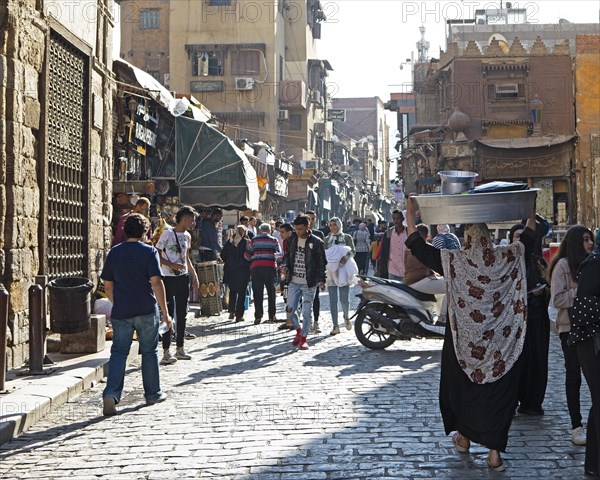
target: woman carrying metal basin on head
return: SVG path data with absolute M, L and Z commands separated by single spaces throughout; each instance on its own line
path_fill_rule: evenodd
M 428 219 L 418 196 L 424 222 L 433 223 L 466 223 L 463 248 L 456 250 L 439 250 L 427 243 L 417 231 L 414 223 L 415 201 L 413 197 L 409 198 L 407 212 L 407 228 L 409 236 L 405 244 L 419 260 L 445 278 L 448 292 L 448 317 L 442 354 L 439 400 L 446 433 L 456 432 L 451 440 L 459 453 L 469 453 L 471 440 L 488 448 L 487 465 L 494 471 L 505 470 L 500 453 L 506 450 L 509 430 L 517 403 L 518 388 L 521 366 L 520 358 L 526 326 L 526 304 L 527 298 L 524 248 L 521 243 L 500 247 L 494 246 L 488 229 L 482 218 L 466 211 L 465 216 L 474 223 L 463 222 L 464 218 L 452 217 L 451 213 L 444 219 Z M 528 229 L 535 226 L 534 207 L 527 223 Z M 513 218 L 521 218 L 521 211 L 516 211 Z M 488 221 L 497 220 L 490 215 Z M 453 195 L 466 198 L 468 195 Z M 439 198 L 440 204 L 446 200 Z

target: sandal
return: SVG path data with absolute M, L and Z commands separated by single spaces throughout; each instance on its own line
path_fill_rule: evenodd
M 456 432 L 452 437 L 452 442 L 454 446 L 459 453 L 468 453 L 469 451 L 470 445 L 466 446 L 466 447 L 460 444 L 459 442 L 459 438 L 463 437 L 464 438 L 459 432 Z
M 496 465 L 493 465 L 490 460 L 489 456 L 488 455 L 487 461 L 488 467 L 492 470 L 496 472 L 502 472 L 506 470 L 506 469 L 503 463 L 502 459 L 498 453 L 498 456 L 500 463 Z

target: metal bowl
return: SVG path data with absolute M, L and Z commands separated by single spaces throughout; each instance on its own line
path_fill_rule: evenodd
M 475 178 L 479 176 L 475 172 L 456 170 L 446 170 L 437 172 L 441 179 L 441 191 L 443 195 L 458 194 L 473 189 Z
M 427 224 L 444 224 L 448 223 L 455 224 L 497 222 L 523 219 L 530 216 L 534 209 L 536 196 L 539 189 L 530 189 L 528 190 L 472 194 L 453 195 L 435 194 L 427 194 L 415 196 L 422 221 Z

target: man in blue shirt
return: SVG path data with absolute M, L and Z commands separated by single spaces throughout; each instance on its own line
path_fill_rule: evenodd
M 161 277 L 161 271 L 158 250 L 142 241 L 150 222 L 141 214 L 133 213 L 126 220 L 124 230 L 127 240 L 111 249 L 107 257 L 101 276 L 103 280 L 107 297 L 113 304 L 111 319 L 113 330 L 113 339 L 106 387 L 103 393 L 103 415 L 108 416 L 117 414 L 116 405 L 120 401 L 123 388 L 127 357 L 129 353 L 134 331 L 137 332 L 140 353 L 142 358 L 142 375 L 146 404 L 151 405 L 166 400 L 166 395 L 160 389 L 158 350 L 158 329 L 160 321 L 158 306 L 168 324 L 172 322 L 168 315 L 164 286 Z
M 202 237 L 201 246 L 202 261 L 215 261 L 220 255 L 222 248 L 218 241 L 217 225 L 221 220 L 223 215 L 221 209 L 214 209 L 209 218 L 202 219 L 201 228 L 201 233 Z

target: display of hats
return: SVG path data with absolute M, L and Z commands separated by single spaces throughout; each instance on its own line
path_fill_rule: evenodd
M 157 194 L 162 195 L 166 195 L 170 189 L 170 184 L 168 180 L 158 180 L 155 185 L 155 189 Z
M 147 182 L 144 186 L 144 193 L 148 195 L 153 195 L 155 191 L 155 186 L 154 182 Z

